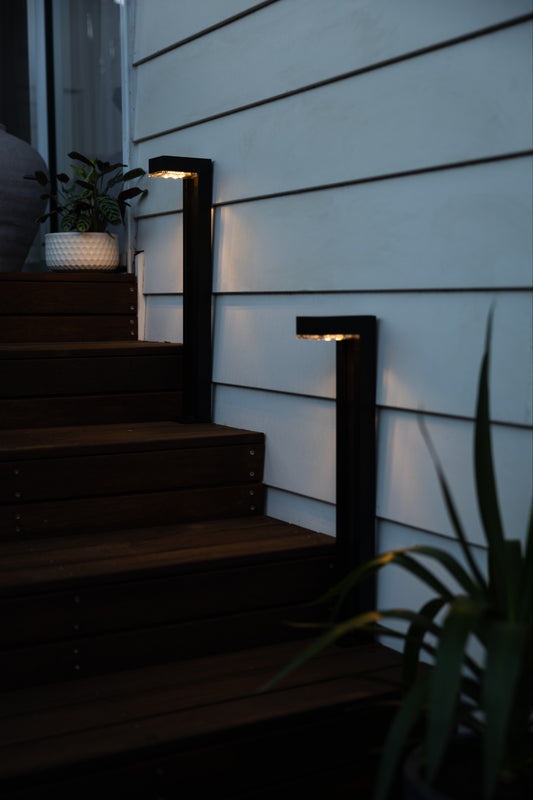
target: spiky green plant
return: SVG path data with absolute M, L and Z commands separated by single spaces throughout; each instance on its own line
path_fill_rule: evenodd
M 487 571 L 478 568 L 434 447 L 423 422 L 420 427 L 434 462 L 444 501 L 464 558 L 464 566 L 449 553 L 436 547 L 418 546 L 383 553 L 357 568 L 322 598 L 320 602 L 334 602 L 337 611 L 356 584 L 390 564 L 396 564 L 425 583 L 435 595 L 416 612 L 403 609 L 376 610 L 325 626 L 326 630 L 268 684 L 276 682 L 322 649 L 356 629 L 403 638 L 403 674 L 405 693 L 386 737 L 375 792 L 375 800 L 385 800 L 416 723 L 422 722 L 427 781 L 435 783 L 449 744 L 461 728 L 480 738 L 483 764 L 483 797 L 488 800 L 493 797 L 499 779 L 506 781 L 518 778 L 533 781 L 533 505 L 524 546 L 519 540 L 505 538 L 497 496 L 490 433 L 488 383 L 492 312 L 487 325 L 486 343 L 479 378 L 474 440 L 474 467 L 478 507 L 487 547 Z M 438 564 L 459 586 L 459 591 L 451 589 L 416 557 Z M 432 658 L 435 665 L 420 679 L 418 665 L 422 650 Z M 482 659 L 471 657 L 468 644 L 472 637 L 481 644 Z M 387 620 L 400 620 L 407 624 L 404 633 L 386 626 Z
M 70 177 L 65 173 L 56 174 L 57 193 L 45 193 L 41 197 L 50 201 L 50 210 L 38 218 L 37 222 L 43 222 L 50 217 L 57 215 L 61 216 L 61 230 L 65 232 L 71 231 L 88 232 L 106 232 L 109 225 L 116 226 L 124 222 L 125 209 L 130 205 L 127 201 L 140 195 L 145 195 L 147 191 L 135 186 L 112 191 L 116 187 L 143 176 L 146 172 L 141 168 L 136 168 L 123 173 L 124 164 L 102 161 L 96 158 L 91 159 L 73 150 L 67 156 L 79 163 L 69 165 L 74 175 Z M 43 188 L 49 186 L 49 178 L 44 172 L 38 171 L 33 175 L 23 176 L 31 180 L 36 180 Z

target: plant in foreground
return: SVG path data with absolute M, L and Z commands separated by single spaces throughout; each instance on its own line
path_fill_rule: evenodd
M 422 421 L 421 429 L 435 465 L 443 498 L 464 558 L 465 566 L 443 549 L 420 545 L 384 553 L 361 565 L 317 602 L 335 602 L 334 617 L 355 585 L 389 564 L 396 564 L 424 582 L 435 595 L 416 612 L 400 608 L 371 611 L 340 622 L 327 624 L 323 633 L 266 686 L 270 686 L 324 648 L 356 629 L 403 638 L 403 667 L 404 694 L 385 741 L 375 792 L 375 800 L 385 800 L 415 725 L 423 721 L 423 744 L 428 783 L 435 784 L 450 744 L 460 730 L 467 731 L 481 743 L 484 799 L 491 800 L 498 783 L 533 782 L 533 504 L 524 543 L 505 538 L 497 496 L 490 432 L 488 382 L 492 313 L 487 324 L 486 344 L 479 377 L 474 439 L 474 468 L 478 508 L 487 547 L 487 571 L 481 571 L 477 565 L 437 455 Z M 452 590 L 421 561 L 436 563 L 461 588 Z M 417 669 L 422 650 L 431 657 L 435 665 L 420 678 Z M 481 658 L 470 656 L 469 642 L 473 638 L 480 644 Z M 406 626 L 404 633 L 386 626 L 387 620 L 401 620 Z
M 42 195 L 42 199 L 50 200 L 51 207 L 49 211 L 38 218 L 37 222 L 43 222 L 50 217 L 57 215 L 61 217 L 61 231 L 66 232 L 70 231 L 87 232 L 106 232 L 109 225 L 119 225 L 124 222 L 125 209 L 130 205 L 127 201 L 140 195 L 146 195 L 147 191 L 135 186 L 124 188 L 116 194 L 118 187 L 145 174 L 143 168 L 136 168 L 123 173 L 124 164 L 102 161 L 96 158 L 91 159 L 73 150 L 67 156 L 80 164 L 70 164 L 74 176 L 70 177 L 64 172 L 56 175 L 57 194 L 47 193 Z M 38 171 L 33 175 L 25 175 L 26 179 L 35 180 L 44 188 L 50 184 L 48 176 L 42 171 Z

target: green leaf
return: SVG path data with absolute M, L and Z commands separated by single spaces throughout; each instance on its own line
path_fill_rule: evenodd
M 367 624 L 374 623 L 383 617 L 379 612 L 373 611 L 364 614 L 328 628 L 326 632 L 312 641 L 305 649 L 271 679 L 260 688 L 257 692 L 266 692 L 276 684 L 282 680 L 315 655 L 320 652 L 340 638 L 355 629 L 364 627 Z
M 99 211 L 109 223 L 118 225 L 121 221 L 120 209 L 117 201 L 115 198 L 107 196 L 101 196 L 96 199 L 96 204 Z
M 296 623 L 293 627 L 302 628 L 312 628 L 325 629 L 325 632 L 312 641 L 309 645 L 270 680 L 257 691 L 261 692 L 266 691 L 334 642 L 355 630 L 365 630 L 382 635 L 391 636 L 405 640 L 407 633 L 376 624 L 382 620 L 389 619 L 411 622 L 417 620 L 420 626 L 426 626 L 430 632 L 438 633 L 438 629 L 431 621 L 408 609 L 388 609 L 386 610 L 366 612 L 333 625 L 326 623 Z M 422 647 L 432 652 L 432 648 L 428 648 Z
M 533 502 L 530 511 L 528 528 L 526 533 L 525 554 L 522 565 L 521 571 L 519 597 L 518 601 L 520 618 L 525 622 L 530 622 L 533 618 Z
M 124 174 L 122 178 L 124 182 L 138 178 L 142 177 L 146 174 L 144 169 L 137 167 L 139 168 L 134 168 L 128 171 Z
M 104 162 L 97 159 L 96 164 L 102 175 L 108 174 L 117 169 L 122 168 L 127 165 L 120 163 L 116 163 L 112 164 L 109 162 Z
M 509 621 L 496 621 L 491 626 L 487 644 L 487 653 L 485 675 L 483 686 L 483 701 L 486 714 L 486 723 L 483 754 L 484 760 L 484 791 L 486 800 L 492 796 L 504 756 L 507 736 L 517 681 L 522 661 L 525 637 L 523 626 Z
M 79 161 L 89 166 L 89 167 L 93 167 L 93 162 L 83 155 L 76 151 L 71 151 L 68 155 L 69 158 Z
M 61 223 L 61 227 L 62 231 L 67 232 L 72 230 L 76 225 L 77 215 L 72 213 L 71 214 L 67 214 L 63 216 Z
M 143 193 L 143 190 L 137 187 L 131 187 L 120 192 L 117 199 L 118 199 L 119 204 L 125 200 L 132 198 L 138 195 Z
M 412 684 L 415 679 L 419 662 L 421 650 L 424 638 L 428 631 L 428 626 L 427 622 L 433 623 L 436 616 L 448 602 L 448 598 L 439 597 L 431 600 L 424 605 L 419 611 L 419 616 L 428 621 L 421 625 L 419 619 L 413 620 L 409 628 L 404 649 L 402 663 L 402 676 L 404 684 L 408 685 Z
M 419 417 L 419 425 L 434 464 L 445 504 L 449 516 L 463 552 L 477 583 L 482 587 L 486 587 L 486 582 L 481 572 L 477 566 L 472 556 L 469 543 L 466 537 L 451 495 L 441 464 L 430 436 L 423 419 Z
M 469 635 L 475 628 L 479 618 L 485 611 L 486 605 L 466 596 L 459 596 L 454 599 L 443 625 L 437 652 L 436 664 L 431 674 L 431 678 L 428 719 L 428 777 L 431 782 L 435 778 L 439 768 L 449 739 L 453 731 L 461 682 L 466 643 Z
M 75 184 L 80 187 L 87 190 L 92 193 L 94 190 L 94 186 L 90 183 L 85 180 L 80 179 L 76 179 Z
M 91 223 L 88 217 L 81 217 L 77 219 L 76 227 L 79 232 L 86 232 L 90 231 L 91 227 Z
M 430 588 L 436 591 L 439 595 L 448 599 L 452 598 L 452 592 L 429 570 L 409 555 L 405 553 L 398 553 L 394 559 L 394 563 L 401 567 L 424 582 Z M 412 552 L 418 552 L 414 547 Z
M 38 170 L 32 175 L 23 175 L 24 179 L 37 181 L 41 186 L 46 186 L 49 182 L 48 177 L 44 171 Z
M 417 546 L 414 550 L 416 553 L 430 557 L 440 562 L 447 570 L 450 574 L 468 594 L 477 595 L 483 594 L 483 585 L 479 585 L 466 571 L 456 559 L 444 550 L 428 546 Z
M 429 682 L 429 676 L 425 676 L 415 683 L 405 698 L 388 731 L 384 745 L 383 753 L 380 763 L 374 796 L 374 800 L 385 800 L 389 793 L 401 758 L 403 754 L 411 732 L 414 726 L 421 715 L 427 699 Z
M 65 184 L 68 183 L 70 179 L 68 175 L 64 173 L 60 173 L 56 175 L 57 182 L 58 181 Z
M 495 591 L 499 607 L 503 609 L 507 607 L 509 590 L 508 577 L 505 570 L 504 536 L 497 496 L 494 472 L 489 419 L 489 378 L 490 344 L 493 314 L 491 309 L 487 323 L 486 340 L 479 379 L 474 440 L 475 477 L 478 506 L 489 551 L 489 575 Z

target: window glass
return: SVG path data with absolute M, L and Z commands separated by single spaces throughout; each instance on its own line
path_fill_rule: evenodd
M 72 150 L 77 150 L 88 156 L 116 162 L 122 161 L 120 22 L 120 5 L 113 0 L 53 0 L 54 67 L 57 165 L 60 171 L 67 166 L 66 154 Z

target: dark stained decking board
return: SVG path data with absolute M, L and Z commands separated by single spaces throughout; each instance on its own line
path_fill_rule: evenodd
M 241 518 L 131 531 L 113 532 L 99 551 L 94 535 L 74 535 L 45 544 L 35 540 L 0 544 L 0 599 L 5 623 L 0 634 L 0 657 L 2 664 L 2 685 L 17 686 L 34 683 L 36 674 L 42 683 L 71 679 L 77 669 L 81 676 L 182 658 L 188 658 L 298 638 L 299 634 L 286 621 L 303 621 L 301 606 L 329 587 L 333 569 L 334 539 L 265 517 L 247 521 Z
M 170 421 L 133 424 L 105 424 L 88 428 L 78 427 L 57 427 L 51 432 L 46 429 L 9 430 L 0 434 L 0 460 L 10 459 L 16 456 L 20 458 L 34 458 L 40 455 L 58 456 L 71 454 L 74 448 L 80 454 L 108 453 L 126 451 L 162 450 L 171 448 L 208 447 L 215 445 L 265 442 L 263 434 L 210 423 L 182 424 Z
M 113 581 L 118 575 L 122 581 L 144 574 L 148 569 L 151 575 L 165 576 L 170 568 L 175 573 L 214 569 L 218 569 L 222 563 L 231 568 L 251 563 L 261 563 L 281 557 L 285 561 L 311 555 L 333 557 L 336 541 L 331 537 L 264 516 L 259 516 L 252 519 L 242 517 L 156 527 L 145 529 L 119 530 L 108 533 L 104 539 L 86 534 L 78 534 L 54 539 L 20 540 L 2 544 L 0 567 L 0 595 L 11 595 L 37 587 L 42 591 L 56 590 L 74 584 Z
M 0 344 L 0 429 L 50 427 L 180 419 L 182 405 L 182 346 L 167 343 L 128 342 L 123 343 L 111 342 L 87 342 L 41 344 L 29 343 Z
M 135 276 L 105 273 L 21 274 L 0 274 L 0 613 L 0 798 L 8 800 L 166 800 L 202 796 L 249 800 L 311 796 L 369 798 L 375 767 L 374 749 L 381 743 L 391 710 L 380 702 L 398 694 L 398 654 L 378 645 L 339 646 L 317 656 L 266 694 L 257 689 L 299 652 L 316 628 L 290 626 L 290 622 L 320 621 L 329 607 L 308 604 L 331 586 L 336 549 L 333 538 L 264 516 L 264 434 L 212 424 L 180 425 L 182 394 L 182 350 L 179 344 L 137 342 L 137 290 Z
M 257 691 L 302 649 L 301 643 L 290 642 L 108 675 L 3 694 L 0 698 L 0 752 L 4 756 L 0 773 L 10 797 L 28 797 L 37 785 L 43 797 L 67 797 L 70 790 L 83 799 L 99 785 L 101 797 L 158 797 L 156 792 L 176 786 L 182 791 L 209 785 L 220 797 L 234 797 L 275 780 L 314 774 L 349 759 L 351 770 L 359 763 L 361 773 L 368 769 L 368 748 L 380 742 L 385 713 L 369 708 L 369 702 L 391 698 L 398 690 L 398 655 L 375 644 L 354 648 L 335 648 L 317 657 L 265 694 Z M 135 767 L 124 771 L 124 753 L 134 754 Z
M 181 417 L 183 400 L 181 391 L 166 391 L 108 395 L 32 398 L 0 398 L 0 442 L 5 429 L 56 427 L 83 425 L 97 425 L 114 421 L 118 423 L 136 423 L 160 420 L 175 420 Z
M 132 274 L 90 273 L 0 273 L 0 342 L 33 342 L 120 340 L 137 340 L 137 292 L 136 279 Z

